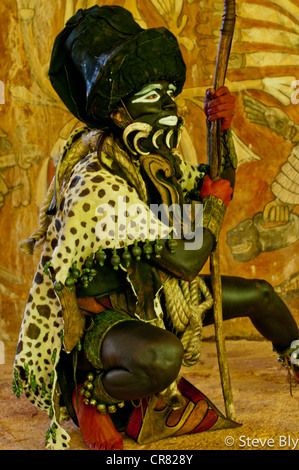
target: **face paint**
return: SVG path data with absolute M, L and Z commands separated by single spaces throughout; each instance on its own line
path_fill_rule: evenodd
M 176 86 L 165 81 L 160 82 L 148 84 L 139 91 L 130 95 L 123 100 L 122 104 L 126 115 L 130 117 L 131 123 L 126 126 L 122 136 L 125 144 L 134 156 L 142 155 L 147 155 L 150 153 L 164 153 L 178 146 L 180 138 L 183 120 L 177 116 L 177 108 L 174 101 Z
M 178 122 L 178 117 L 176 116 L 168 116 L 170 117 L 161 118 L 158 122 L 163 125 L 170 126 L 176 126 Z
M 163 90 L 163 86 L 160 84 L 150 84 L 144 88 L 139 92 L 133 95 L 137 97 L 131 100 L 132 105 L 133 104 L 140 103 L 147 103 L 148 101 L 155 102 L 159 100 L 160 99 L 160 95 L 157 90 Z
M 135 99 L 133 98 L 131 102 L 132 104 L 141 103 L 145 103 L 152 102 L 150 103 L 158 102 L 161 98 L 163 93 L 165 93 L 165 88 L 166 84 L 164 87 L 161 83 L 157 83 L 155 84 L 151 84 L 143 88 L 140 92 L 136 93 L 135 94 L 136 98 Z M 171 98 L 174 102 L 174 93 L 176 89 L 176 88 L 173 84 L 169 84 L 166 92 Z
M 159 82 L 147 85 L 138 92 L 130 95 L 123 100 L 125 106 L 134 121 L 144 122 L 154 126 L 158 124 L 168 126 L 176 126 L 178 122 L 176 105 L 174 101 L 176 86 L 165 81 Z

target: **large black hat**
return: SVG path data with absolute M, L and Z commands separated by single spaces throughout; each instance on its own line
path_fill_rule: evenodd
M 98 128 L 103 126 L 121 99 L 132 92 L 140 90 L 145 84 L 161 80 L 168 80 L 177 86 L 176 94 L 180 93 L 184 85 L 186 74 L 186 68 L 175 36 L 165 28 L 142 29 L 134 20 L 132 14 L 124 8 L 117 6 L 95 6 L 85 10 L 79 10 L 66 24 L 65 28 L 57 37 L 54 44 L 50 65 L 49 76 L 52 84 L 61 99 L 70 111 L 81 121 L 92 127 Z

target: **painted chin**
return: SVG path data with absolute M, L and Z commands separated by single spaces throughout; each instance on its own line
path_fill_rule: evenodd
M 171 126 L 176 126 L 178 123 L 178 117 L 174 115 L 170 116 L 168 116 L 160 119 L 158 122 L 160 125 Z

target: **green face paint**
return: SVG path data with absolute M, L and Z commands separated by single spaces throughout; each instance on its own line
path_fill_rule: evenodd
M 164 81 L 150 84 L 142 88 L 139 92 L 128 95 L 123 101 L 129 113 L 134 121 L 143 122 L 153 126 L 157 125 L 162 126 L 175 126 L 178 124 L 177 107 L 174 101 L 174 98 L 176 87 L 168 82 Z

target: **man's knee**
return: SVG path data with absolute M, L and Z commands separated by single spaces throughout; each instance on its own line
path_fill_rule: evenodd
M 165 330 L 146 323 L 134 321 L 120 323 L 111 329 L 106 336 L 102 346 L 102 358 L 105 371 L 113 369 L 122 369 L 130 372 L 142 390 L 147 390 L 148 394 L 158 392 L 166 388 L 176 379 L 181 367 L 184 351 L 180 340 L 173 334 Z
M 255 280 L 255 284 L 257 289 L 259 300 L 259 301 L 267 304 L 268 303 L 273 299 L 274 290 L 271 284 L 268 282 L 264 280 Z
M 175 336 L 167 332 L 163 332 L 164 334 L 153 339 L 145 343 L 143 349 L 140 353 L 139 357 L 135 358 L 136 362 L 136 368 L 138 368 L 142 375 L 145 374 L 147 380 L 152 384 L 153 392 L 158 392 L 168 387 L 177 377 L 181 367 L 183 355 L 183 347 L 179 339 Z

